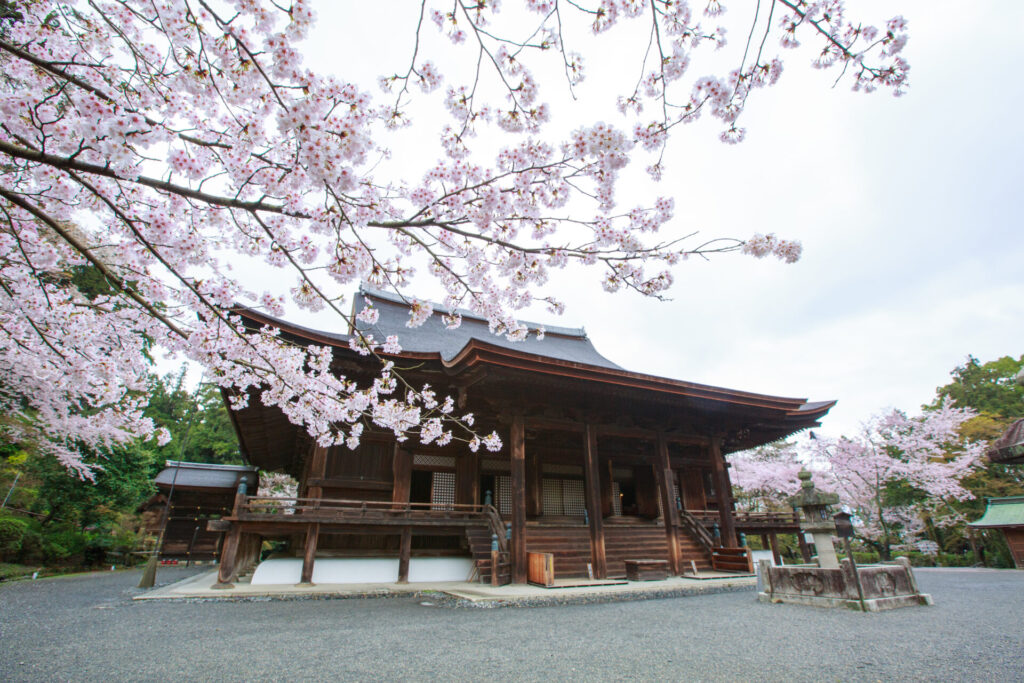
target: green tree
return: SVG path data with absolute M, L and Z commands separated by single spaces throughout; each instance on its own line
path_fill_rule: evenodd
M 196 391 L 190 391 L 185 385 L 185 367 L 178 372 L 162 376 L 152 375 L 150 379 L 150 402 L 146 414 L 158 426 L 168 428 L 173 438 L 165 446 L 155 446 L 154 450 L 160 459 L 226 464 L 242 464 L 238 443 L 228 412 L 218 386 L 202 382 Z
M 929 408 L 934 408 L 945 398 L 952 399 L 959 407 L 969 407 L 980 413 L 962 426 L 961 435 L 967 439 L 992 441 L 998 438 L 1013 421 L 1024 417 L 1024 387 L 1016 383 L 1015 377 L 1024 365 L 1024 354 L 1016 359 L 1006 356 L 984 363 L 972 356 L 951 372 L 952 382 L 936 389 L 937 398 Z M 1024 495 L 1024 466 L 989 463 L 984 467 L 974 472 L 961 482 L 974 495 L 973 499 L 957 502 L 953 505 L 954 511 L 968 521 L 978 520 L 984 512 L 986 499 L 1019 495 Z M 1002 564 L 1009 566 L 1009 556 L 1002 533 L 983 533 L 984 548 Z M 935 539 L 947 550 L 955 551 L 967 545 L 966 526 L 957 525 Z
M 1015 377 L 1024 365 L 1024 354 L 1017 359 L 1007 356 L 983 364 L 973 356 L 969 356 L 965 363 L 955 368 L 951 374 L 953 381 L 936 389 L 937 397 L 930 407 L 935 407 L 945 398 L 951 399 L 960 407 L 968 407 L 983 415 L 987 415 L 996 420 L 1004 420 L 1008 423 L 1024 416 L 1024 387 L 1015 382 Z

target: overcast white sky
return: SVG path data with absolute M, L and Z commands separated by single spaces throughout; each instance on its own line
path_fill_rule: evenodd
M 600 352 L 631 370 L 769 394 L 838 400 L 822 431 L 835 435 L 854 430 L 860 421 L 885 406 L 915 411 L 970 353 L 983 360 L 1024 353 L 1024 238 L 1019 230 L 1024 140 L 1018 121 L 1024 106 L 1018 71 L 1024 60 L 1024 3 L 970 3 L 930 0 L 861 0 L 849 3 L 860 19 L 880 25 L 895 12 L 908 18 L 912 35 L 905 53 L 912 65 L 910 92 L 902 98 L 851 93 L 846 81 L 831 89 L 832 74 L 811 70 L 809 53 L 785 53 L 786 70 L 779 85 L 752 98 L 745 118 L 748 140 L 735 148 L 716 142 L 718 127 L 705 121 L 676 140 L 666 161 L 670 172 L 654 192 L 676 196 L 678 233 L 699 229 L 703 238 L 773 232 L 803 241 L 805 257 L 794 266 L 733 255 L 680 265 L 670 303 L 649 302 L 634 294 L 606 295 L 597 284 L 598 273 L 560 278 L 559 293 L 569 306 L 558 320 L 535 315 L 548 323 L 585 327 Z M 320 3 L 320 25 L 307 46 L 307 64 L 371 86 L 375 75 L 403 68 L 416 9 L 410 2 L 359 4 L 361 17 L 352 18 L 353 3 Z M 555 122 L 570 126 L 602 119 L 626 126 L 612 106 L 611 86 L 624 63 L 631 77 L 639 67 L 629 63 L 628 33 L 623 33 L 621 53 L 607 48 L 591 59 L 579 110 L 556 101 Z M 423 152 L 409 142 L 392 152 L 403 163 Z M 407 30 L 390 21 L 408 7 Z M 420 129 L 415 134 L 432 145 L 437 131 Z M 741 48 L 742 28 L 730 31 L 733 48 Z M 734 20 L 748 3 L 727 3 Z M 651 187 L 636 185 L 637 195 L 650 195 Z M 619 195 L 627 207 L 635 204 L 626 192 Z

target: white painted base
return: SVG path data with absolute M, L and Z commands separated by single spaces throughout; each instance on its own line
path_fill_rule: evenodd
M 398 558 L 317 558 L 314 563 L 312 582 L 318 584 L 396 583 L 398 578 Z M 471 558 L 443 557 L 439 558 L 410 558 L 409 583 L 455 581 L 466 581 L 473 570 L 473 562 Z M 251 581 L 252 585 L 298 584 L 301 578 L 302 558 L 277 558 L 263 561 L 257 566 Z

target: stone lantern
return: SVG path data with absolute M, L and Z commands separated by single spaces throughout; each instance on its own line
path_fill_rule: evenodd
M 811 534 L 817 553 L 818 563 L 821 568 L 840 568 L 831 537 L 836 533 L 836 525 L 829 511 L 829 506 L 839 503 L 838 494 L 818 492 L 811 480 L 811 473 L 803 468 L 798 475 L 801 482 L 801 491 L 789 499 L 790 506 L 803 511 L 803 516 L 800 522 L 801 533 Z

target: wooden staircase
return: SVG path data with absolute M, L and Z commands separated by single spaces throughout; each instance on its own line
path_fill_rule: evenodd
M 479 579 L 483 583 L 490 584 L 492 572 L 491 561 L 491 552 L 492 530 L 487 527 L 467 527 L 466 535 L 471 555 L 474 561 Z M 498 572 L 498 584 L 503 585 L 511 582 L 511 564 L 505 561 L 499 563 Z M 507 554 L 502 556 L 507 558 Z
M 625 525 L 609 524 L 604 528 L 607 572 L 609 578 L 626 578 L 625 560 L 644 559 L 666 560 L 668 556 L 668 545 L 665 529 L 662 525 L 648 524 Z
M 555 579 L 588 577 L 588 563 L 592 562 L 590 535 L 588 527 L 574 525 L 530 524 L 526 528 L 526 552 L 554 554 Z M 605 543 L 608 578 L 625 578 L 625 559 L 668 559 L 668 544 L 665 529 L 661 524 L 605 524 Z M 485 583 L 491 583 L 491 529 L 483 527 L 466 528 L 466 535 L 480 580 Z M 683 573 L 691 572 L 691 559 L 700 571 L 710 571 L 712 567 L 711 554 L 685 529 L 678 529 Z M 511 579 L 511 566 L 503 561 L 499 568 L 499 584 L 509 583 Z
M 686 574 L 692 572 L 691 559 L 696 566 L 698 571 L 712 571 L 712 558 L 707 549 L 684 528 L 677 529 L 680 548 L 681 562 L 681 573 Z

